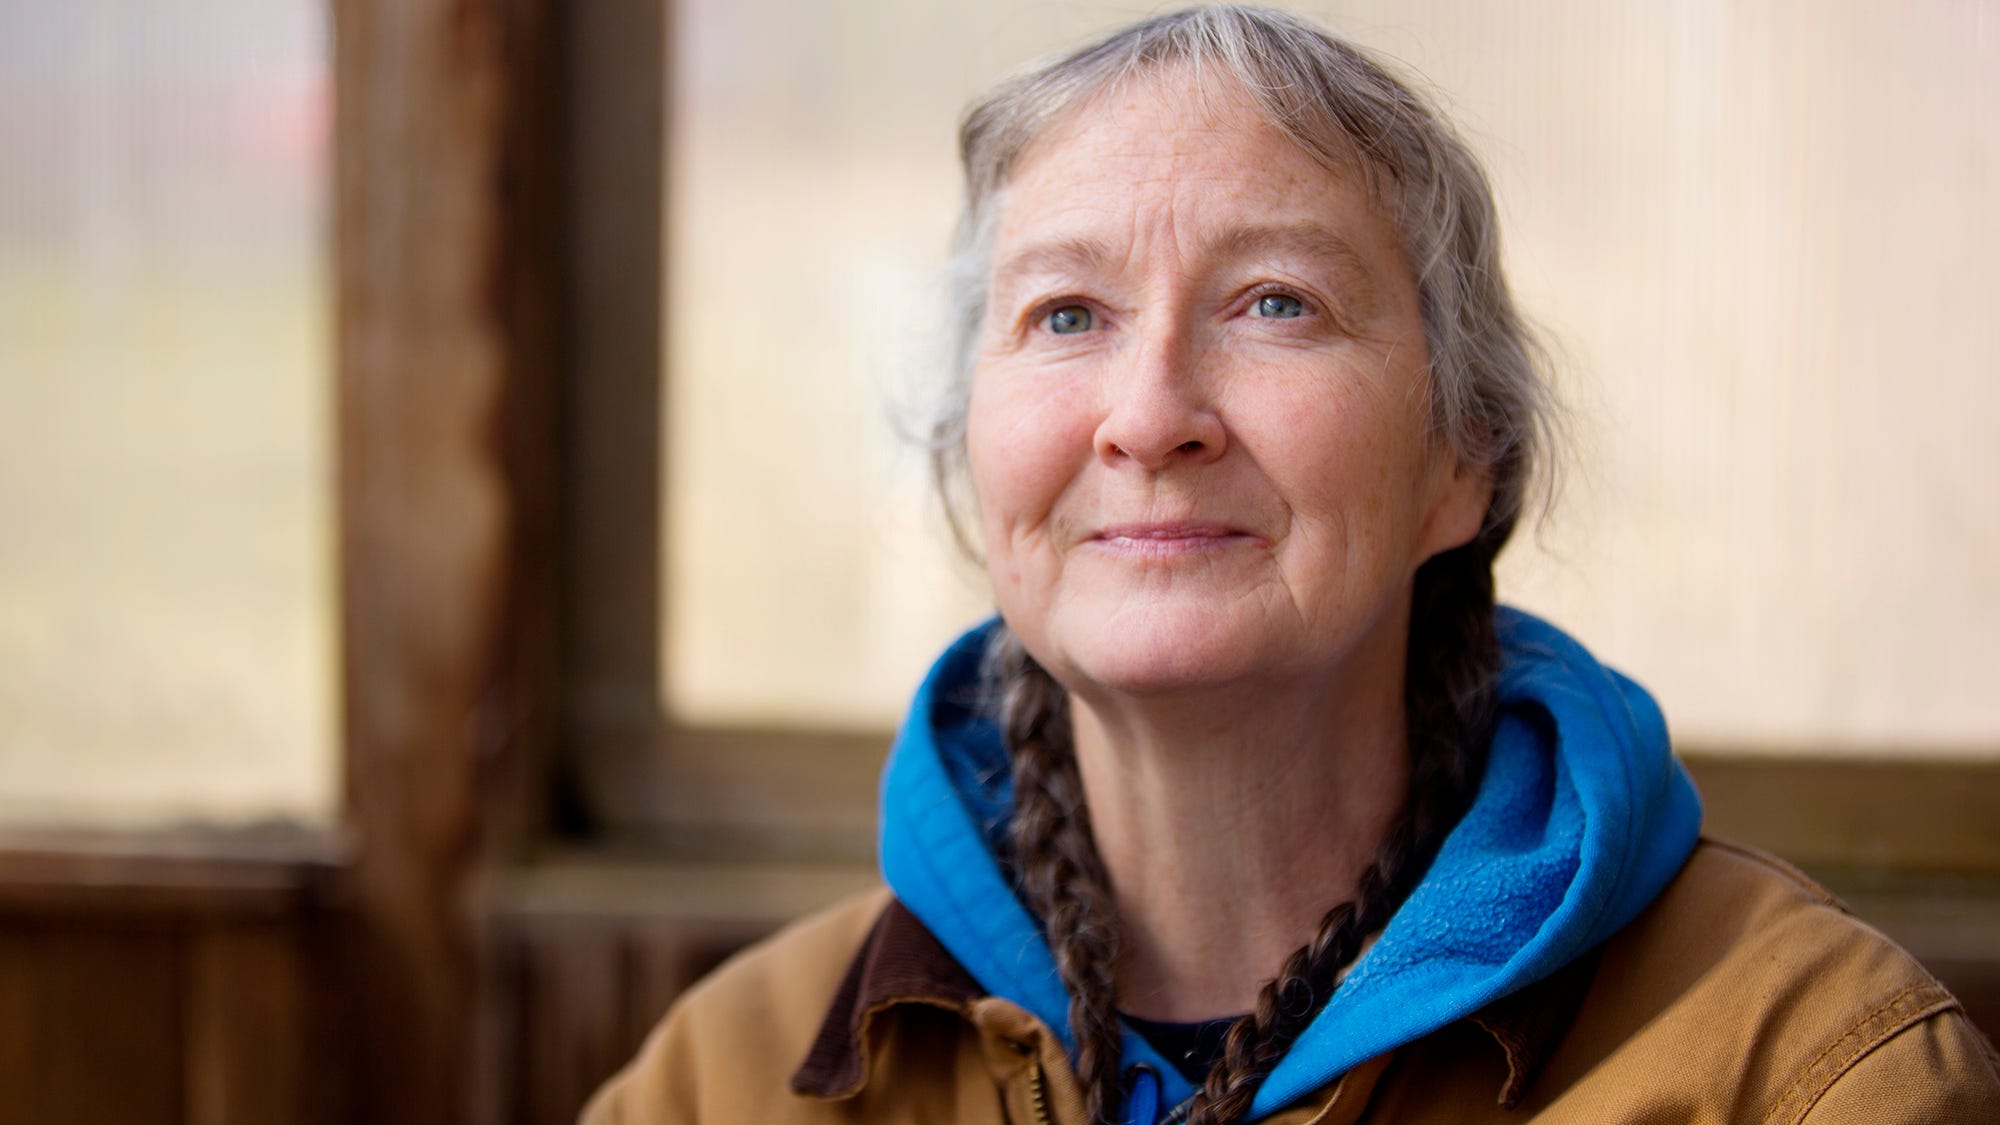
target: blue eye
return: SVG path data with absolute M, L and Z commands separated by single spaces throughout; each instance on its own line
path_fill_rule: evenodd
M 1074 334 L 1088 331 L 1093 325 L 1093 315 L 1087 307 L 1072 305 L 1058 308 L 1049 313 L 1045 319 L 1045 323 L 1050 332 L 1057 334 Z
M 1269 294 L 1260 298 L 1255 305 L 1255 315 L 1265 318 L 1295 318 L 1303 315 L 1305 310 L 1301 300 L 1293 296 L 1282 294 Z

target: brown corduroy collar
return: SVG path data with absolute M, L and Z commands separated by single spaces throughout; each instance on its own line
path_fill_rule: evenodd
M 903 1003 L 919 1003 L 959 1010 L 984 993 L 978 984 L 901 902 L 892 898 L 847 970 L 805 1060 L 791 1077 L 791 1088 L 798 1094 L 822 1098 L 843 1098 L 858 1092 L 865 1083 L 866 1023 L 878 1012 Z
M 831 1099 L 850 1097 L 865 1085 L 867 1024 L 876 1014 L 902 1004 L 921 1004 L 961 1011 L 984 992 L 913 914 L 892 898 L 848 968 L 805 1060 L 791 1077 L 791 1089 L 802 1095 Z M 1519 1103 L 1577 1013 L 1599 960 L 1594 951 L 1544 980 L 1494 1002 L 1467 1018 L 1493 1038 L 1505 1055 L 1509 1071 L 1498 1096 L 1500 1106 L 1511 1109 Z

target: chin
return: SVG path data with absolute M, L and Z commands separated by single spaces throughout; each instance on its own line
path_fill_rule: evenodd
M 1072 690 L 1097 690 L 1140 696 L 1215 688 L 1278 670 L 1288 646 L 1250 623 L 1219 613 L 1210 604 L 1150 606 L 1140 611 L 1128 607 L 1087 621 L 1050 621 L 1042 632 L 1047 645 L 1044 665 Z M 1032 653 L 1043 651 L 1037 641 L 1024 637 Z

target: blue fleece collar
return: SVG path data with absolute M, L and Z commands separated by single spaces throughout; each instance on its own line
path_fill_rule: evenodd
M 1563 632 L 1528 614 L 1502 608 L 1495 619 L 1506 658 L 1499 691 L 1501 714 L 1480 790 L 1418 887 L 1259 1090 L 1250 1118 L 1268 1116 L 1369 1058 L 1421 1037 L 1552 973 L 1620 929 L 1660 892 L 1694 847 L 1702 812 L 1692 784 L 1671 755 L 1663 717 L 1643 688 L 1601 664 Z M 897 896 L 989 993 L 1012 1000 L 1042 1020 L 1070 1047 L 1065 993 L 1044 939 L 1008 884 L 996 857 L 1011 805 L 1011 781 L 1000 736 L 975 695 L 990 622 L 960 637 L 938 661 L 918 692 L 883 775 L 880 853 L 883 876 Z M 1156 1105 L 1172 1107 L 1194 1090 L 1144 1039 L 1128 1029 L 1124 1038 L 1126 1064 L 1151 1066 L 1158 1084 Z

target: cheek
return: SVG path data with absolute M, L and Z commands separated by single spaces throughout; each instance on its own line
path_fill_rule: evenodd
M 968 462 L 986 533 L 989 558 L 1013 550 L 1021 536 L 1045 532 L 1056 504 L 1069 485 L 1090 445 L 1090 429 L 1072 408 L 1074 396 L 1039 382 L 996 375 L 976 380 L 967 422 Z
M 1325 535 L 1337 535 L 1341 552 L 1398 553 L 1420 524 L 1427 462 L 1421 428 L 1404 403 L 1379 394 L 1351 389 L 1289 404 L 1272 431 L 1272 444 L 1283 452 L 1269 459 L 1266 467 L 1280 493 L 1290 498 L 1295 517 L 1320 533 L 1313 537 L 1326 546 Z

